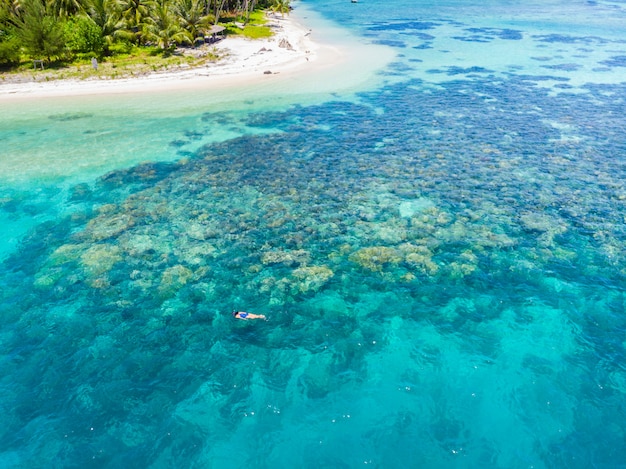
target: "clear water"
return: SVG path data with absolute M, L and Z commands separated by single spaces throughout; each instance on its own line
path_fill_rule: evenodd
M 181 95 L 49 101 L 17 106 L 3 103 L 0 214 L 5 234 L 1 242 L 0 410 L 0 467 L 268 467 L 395 467 L 626 468 L 626 134 L 626 52 L 626 6 L 620 2 L 443 2 L 417 4 L 403 0 L 352 3 L 311 0 L 305 4 L 360 37 L 359 42 L 383 45 L 397 57 L 369 80 L 334 93 L 304 86 L 299 92 L 268 91 L 267 99 L 231 96 L 226 100 Z M 268 322 L 235 322 L 228 313 L 235 308 L 266 314 Z

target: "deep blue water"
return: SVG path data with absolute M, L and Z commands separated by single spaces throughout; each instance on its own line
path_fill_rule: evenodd
M 453 2 L 416 5 L 408 1 L 341 3 L 317 0 L 306 4 L 368 40 L 394 48 L 399 56 L 382 72 L 383 84 L 359 93 L 281 109 L 252 108 L 247 112 L 179 113 L 174 120 L 111 120 L 94 135 L 95 115 L 67 113 L 12 125 L 5 136 L 46 152 L 46 138 L 65 129 L 82 135 L 81 152 L 97 151 L 99 140 L 133 130 L 155 155 L 122 156 L 114 165 L 67 170 L 66 178 L 32 171 L 3 184 L 0 216 L 9 230 L 1 266 L 0 393 L 0 467 L 404 468 L 409 467 L 626 468 L 626 80 L 626 11 L 620 2 Z M 235 308 L 266 314 L 268 322 L 236 322 L 229 314 Z M 204 141 L 217 128 L 228 128 L 233 137 Z

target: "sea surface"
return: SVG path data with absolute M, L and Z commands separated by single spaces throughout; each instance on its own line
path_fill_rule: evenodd
M 374 59 L 311 85 L 304 79 L 271 89 L 259 87 L 225 93 L 164 93 L 37 100 L 20 104 L 0 101 L 0 226 L 0 468 L 626 468 L 626 3 L 622 1 L 538 0 L 527 1 L 306 0 L 294 3 L 295 11 L 319 38 L 393 57 L 380 67 Z M 233 309 L 267 315 L 268 321 L 233 320 Z

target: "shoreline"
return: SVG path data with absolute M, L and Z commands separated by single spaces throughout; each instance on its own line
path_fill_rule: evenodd
M 275 34 L 267 39 L 249 39 L 241 37 L 227 37 L 213 45 L 224 58 L 214 63 L 200 67 L 153 73 L 141 76 L 118 78 L 97 78 L 81 80 L 75 79 L 63 79 L 41 82 L 33 81 L 0 83 L 0 101 L 12 101 L 55 97 L 101 95 L 114 95 L 155 91 L 192 89 L 199 88 L 229 88 L 267 82 L 274 80 L 288 78 L 325 69 L 344 62 L 347 57 L 339 48 L 313 40 L 311 30 L 303 25 L 300 18 L 296 19 L 291 15 L 268 14 L 268 24 Z

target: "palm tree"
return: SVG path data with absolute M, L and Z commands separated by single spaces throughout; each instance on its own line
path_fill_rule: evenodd
M 56 19 L 50 10 L 41 0 L 23 0 L 21 3 L 21 14 L 15 21 L 15 33 L 23 46 L 33 59 L 43 57 L 50 61 L 54 58 L 61 57 L 65 50 L 65 45 L 63 28 L 63 24 Z
M 172 11 L 177 18 L 182 28 L 188 32 L 193 39 L 198 38 L 201 34 L 201 30 L 210 26 L 210 17 L 204 14 L 205 8 L 205 4 L 204 0 L 175 0 L 172 6 Z
M 22 9 L 22 6 L 20 0 L 4 0 L 3 3 L 7 4 L 2 8 L 7 8 L 7 11 L 13 15 L 14 16 L 19 16 L 20 13 Z
M 125 24 L 126 36 L 134 42 L 140 44 L 144 43 L 144 31 L 146 24 L 150 22 L 152 10 L 155 4 L 149 0 L 121 0 L 120 6 L 121 14 Z
M 226 4 L 227 0 L 213 0 L 214 4 L 214 14 L 213 12 L 214 20 L 214 24 L 217 25 L 219 21 L 219 19 L 223 11 Z
M 13 32 L 14 28 L 12 21 L 15 17 L 11 3 L 9 0 L 0 0 L 0 64 L 5 64 L 18 63 L 20 59 L 20 43 L 18 38 L 16 38 Z
M 194 39 L 188 31 L 184 30 L 178 22 L 176 17 L 169 11 L 169 0 L 160 0 L 155 6 L 150 22 L 146 22 L 145 31 L 145 36 L 147 40 L 153 41 L 161 48 L 165 50 L 170 49 L 176 43 L 191 43 Z
M 244 0 L 242 3 L 241 7 L 242 15 L 245 15 L 245 19 L 244 23 L 246 24 L 250 21 L 250 16 L 252 12 L 256 6 L 257 2 L 257 0 Z
M 0 0 L 0 31 L 3 30 L 3 26 L 7 24 L 9 19 L 12 15 L 12 6 L 10 0 Z
M 124 24 L 121 15 L 121 8 L 118 0 L 87 0 L 84 6 L 84 13 L 100 28 L 105 44 L 104 54 L 109 55 L 109 48 L 117 38 L 123 36 Z
M 273 12 L 280 12 L 283 17 L 285 13 L 289 13 L 290 11 L 290 0 L 273 0 L 273 3 L 271 7 L 270 7 Z
M 58 17 L 68 17 L 72 16 L 81 11 L 82 7 L 80 0 L 47 0 L 48 5 L 53 13 Z

